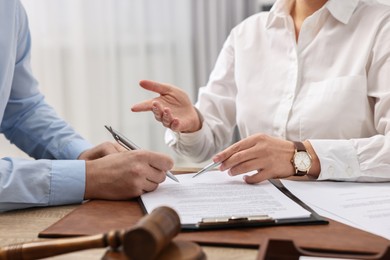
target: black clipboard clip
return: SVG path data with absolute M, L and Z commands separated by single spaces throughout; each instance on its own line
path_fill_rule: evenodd
M 202 220 L 196 225 L 200 228 L 207 228 L 211 227 L 216 228 L 239 227 L 252 226 L 262 225 L 267 224 L 265 223 L 271 224 L 276 222 L 276 220 L 271 217 L 267 215 L 253 215 L 251 216 L 241 216 L 219 217 L 212 217 L 202 218 Z

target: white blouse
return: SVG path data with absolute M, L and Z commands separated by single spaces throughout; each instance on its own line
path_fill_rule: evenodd
M 177 133 L 167 130 L 165 141 L 179 153 L 197 162 L 208 160 L 231 143 L 234 128 L 237 124 L 241 139 L 257 133 L 263 133 L 288 140 L 309 140 L 320 159 L 321 169 L 319 180 L 329 179 L 351 181 L 390 181 L 390 7 L 374 3 L 369 3 L 357 0 L 330 0 L 319 10 L 305 20 L 301 28 L 298 41 L 296 41 L 293 21 L 289 14 L 294 0 L 278 0 L 270 12 L 263 12 L 250 17 L 234 28 L 224 45 L 207 85 L 201 88 L 196 106 L 204 117 L 202 129 L 192 134 Z

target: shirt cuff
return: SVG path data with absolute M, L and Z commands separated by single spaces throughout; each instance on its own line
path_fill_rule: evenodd
M 60 205 L 69 204 L 80 203 L 84 200 L 85 184 L 85 160 L 52 160 L 52 172 L 51 179 L 50 192 L 49 205 Z
M 64 149 L 62 154 L 63 158 L 70 159 L 77 159 L 80 155 L 83 152 L 94 147 L 89 142 L 83 139 L 76 139 L 74 140 L 68 144 L 66 146 Z
M 361 174 L 360 166 L 357 158 L 357 154 L 352 142 L 349 140 L 309 140 L 315 151 L 320 161 L 321 170 L 320 174 L 317 180 L 332 180 L 353 181 L 358 179 Z
M 191 133 L 185 133 L 175 132 L 170 129 L 167 129 L 165 133 L 165 141 L 167 145 L 171 147 L 174 146 L 179 143 L 185 146 L 189 146 L 199 142 L 199 140 L 201 140 L 204 133 L 202 132 L 203 126 L 201 130 Z

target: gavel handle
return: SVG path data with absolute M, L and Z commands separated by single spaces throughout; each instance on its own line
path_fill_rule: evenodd
M 113 248 L 118 248 L 121 244 L 123 232 L 121 231 L 113 231 L 108 233 L 91 236 L 72 238 L 33 242 L 7 246 L 0 248 L 0 260 L 28 260 L 44 258 L 71 252 L 95 248 L 102 248 L 110 246 Z

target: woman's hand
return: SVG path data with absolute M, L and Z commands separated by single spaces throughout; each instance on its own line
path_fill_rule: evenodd
M 146 80 L 140 81 L 140 86 L 147 90 L 160 94 L 160 96 L 134 105 L 131 108 L 133 112 L 139 112 L 152 111 L 156 120 L 162 123 L 166 127 L 176 132 L 193 132 L 197 131 L 202 127 L 202 123 L 197 112 L 187 94 L 180 89 L 174 86 Z
M 258 172 L 250 176 L 246 175 L 244 176 L 244 180 L 248 183 L 258 183 L 268 179 L 289 177 L 293 175 L 295 171 L 291 161 L 293 157 L 295 149 L 293 142 L 280 139 L 263 134 L 255 134 L 236 143 L 219 153 L 213 158 L 214 162 L 224 162 L 220 165 L 219 169 L 223 171 L 229 169 L 228 174 L 234 176 L 252 171 L 256 171 Z

